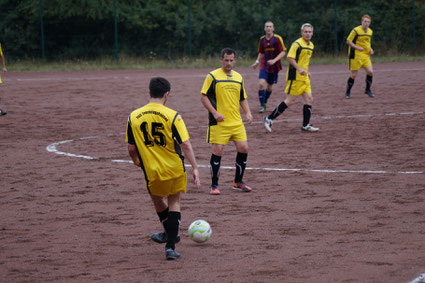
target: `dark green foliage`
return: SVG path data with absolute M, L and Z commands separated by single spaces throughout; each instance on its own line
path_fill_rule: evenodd
M 315 27 L 313 39 L 317 53 L 328 54 L 335 54 L 335 31 L 338 39 L 337 44 L 339 53 L 347 52 L 345 41 L 351 29 L 360 24 L 360 19 L 363 14 L 369 14 L 372 18 L 373 46 L 377 54 L 417 53 L 425 47 L 425 0 L 415 0 L 415 33 L 413 33 L 412 0 L 337 0 L 337 30 L 334 24 L 334 0 L 301 0 L 297 1 L 281 0 L 268 1 L 252 0 L 167 0 L 117 0 L 119 53 L 131 56 L 150 58 L 174 58 L 187 56 L 190 44 L 193 56 L 214 56 L 224 47 L 234 47 L 240 56 L 255 57 L 259 38 L 263 33 L 263 21 L 269 19 L 273 21 L 276 28 L 275 32 L 282 36 L 287 47 L 300 36 L 299 30 L 302 23 L 309 22 Z M 114 35 L 113 0 L 42 0 L 45 52 L 48 59 L 89 59 L 107 56 L 112 58 L 115 54 Z M 10 58 L 41 58 L 40 0 L 0 0 L 0 38 L 5 54 Z M 188 21 L 188 2 L 191 3 L 191 42 L 189 44 Z M 261 3 L 264 3 L 263 9 L 261 14 Z

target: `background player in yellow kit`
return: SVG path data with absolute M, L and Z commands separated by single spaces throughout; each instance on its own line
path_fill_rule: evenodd
M 1 44 L 0 45 L 0 59 L 2 66 L 2 70 L 3 72 L 7 72 L 7 68 L 6 68 L 4 56 L 2 51 Z M 0 116 L 6 115 L 8 113 L 6 112 L 1 109 L 0 110 Z M 0 78 L 0 84 L 2 83 L 1 76 Z
M 200 185 L 199 172 L 194 153 L 189 139 L 189 135 L 184 122 L 180 114 L 164 105 L 170 95 L 170 84 L 165 78 L 157 77 L 151 79 L 149 86 L 150 100 L 148 104 L 132 112 L 128 119 L 126 134 L 126 139 L 130 156 L 135 165 L 141 167 L 144 172 L 146 186 L 160 220 L 166 232 L 152 234 L 151 239 L 158 243 L 166 243 L 165 252 L 166 259 L 175 259 L 181 256 L 175 249 L 175 244 L 180 241 L 179 230 L 179 225 L 181 217 L 180 208 L 180 193 L 185 193 L 187 180 L 182 151 L 192 166 L 193 181 L 199 190 Z
M 286 99 L 278 105 L 270 115 L 264 117 L 264 124 L 267 131 L 271 132 L 272 121 L 285 111 L 284 110 L 293 104 L 298 96 L 302 96 L 305 102 L 303 109 L 303 124 L 300 130 L 307 132 L 316 132 L 320 128 L 316 128 L 309 124 L 312 112 L 312 108 L 313 98 L 311 90 L 310 79 L 311 74 L 308 71 L 310 59 L 313 53 L 314 47 L 313 43 L 311 41 L 313 34 L 313 26 L 307 22 L 301 26 L 301 38 L 298 39 L 292 44 L 287 56 L 289 63 L 287 71 L 287 77 L 285 93 L 287 93 Z
M 201 101 L 206 109 L 209 111 L 209 123 L 207 135 L 207 142 L 212 144 L 212 153 L 210 161 L 212 182 L 210 190 L 210 194 L 216 195 L 220 194 L 218 183 L 221 159 L 224 147 L 229 141 L 233 141 L 237 150 L 235 179 L 232 188 L 239 191 L 248 192 L 253 190 L 242 181 L 246 165 L 248 152 L 248 145 L 246 131 L 240 113 L 240 106 L 245 113 L 248 124 L 252 123 L 253 118 L 248 103 L 242 76 L 233 70 L 236 60 L 236 54 L 234 50 L 230 48 L 224 48 L 221 52 L 221 60 L 222 67 L 210 72 L 205 79 L 201 92 Z
M 369 27 L 371 23 L 371 17 L 368 15 L 363 15 L 361 21 L 361 25 L 354 28 L 350 33 L 348 37 L 346 42 L 348 46 L 349 62 L 349 68 L 351 72 L 350 78 L 348 79 L 345 97 L 350 99 L 350 93 L 359 69 L 364 68 L 366 71 L 366 86 L 365 93 L 370 97 L 375 97 L 370 88 L 372 84 L 373 72 L 372 64 L 370 58 L 370 56 L 374 54 L 374 52 L 371 46 L 371 40 L 373 32 Z

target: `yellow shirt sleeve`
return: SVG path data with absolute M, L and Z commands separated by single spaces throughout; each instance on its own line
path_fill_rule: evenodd
M 178 132 L 174 135 L 177 135 L 176 138 L 179 143 L 185 142 L 185 141 L 189 140 L 190 137 L 184 122 L 180 114 L 178 114 L 174 122 L 174 125 L 177 131 Z
M 288 53 L 287 57 L 295 59 L 296 57 L 296 53 L 299 47 L 299 45 L 295 43 L 294 42 L 291 46 L 291 47 Z
M 208 74 L 204 82 L 201 92 L 201 94 L 205 95 L 209 92 L 208 91 L 210 88 L 213 81 L 212 76 L 209 74 Z
M 354 29 L 350 32 L 350 33 L 348 37 L 347 36 L 347 40 L 352 42 L 354 39 L 356 35 L 356 33 Z

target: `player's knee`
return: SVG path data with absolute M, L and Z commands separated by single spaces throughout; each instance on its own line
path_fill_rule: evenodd
M 293 103 L 294 105 L 295 100 L 295 96 L 292 96 L 288 95 L 288 96 L 284 101 L 284 102 L 288 107 L 292 105 Z
M 222 156 L 223 151 L 224 147 L 224 146 L 217 144 L 213 144 L 212 151 L 213 154 L 218 156 Z
M 307 99 L 307 104 L 309 105 L 313 105 L 313 98 L 311 97 Z
M 244 144 L 238 144 L 236 147 L 237 151 L 241 153 L 248 153 L 248 144 L 246 143 L 242 143 Z
M 216 155 L 217 156 L 222 156 L 223 150 L 217 149 L 213 149 L 212 154 Z
M 309 96 L 307 98 L 306 96 L 305 102 L 306 104 L 312 106 L 313 104 L 313 97 Z

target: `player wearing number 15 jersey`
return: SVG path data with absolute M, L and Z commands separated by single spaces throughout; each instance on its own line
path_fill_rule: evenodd
M 130 156 L 135 165 L 142 168 L 144 172 L 146 187 L 150 195 L 160 221 L 164 225 L 165 232 L 151 234 L 151 239 L 158 243 L 166 243 L 166 249 L 165 254 L 167 259 L 175 259 L 181 256 L 175 249 L 175 244 L 181 239 L 178 235 L 181 216 L 180 211 L 180 193 L 186 193 L 186 173 L 182 151 L 191 164 L 193 179 L 199 190 L 200 185 L 198 168 L 185 124 L 180 114 L 164 105 L 170 95 L 170 84 L 166 79 L 158 77 L 152 79 L 149 86 L 150 102 L 146 105 L 133 111 L 128 118 L 126 136 Z
M 190 138 L 184 122 L 180 115 L 175 111 L 159 103 L 152 103 L 152 102 L 132 112 L 129 117 L 127 132 L 127 141 L 131 144 L 135 144 L 137 148 L 142 169 L 144 171 L 147 184 L 147 188 L 150 192 L 151 183 L 158 181 L 164 181 L 181 177 L 186 178 L 186 174 L 180 144 Z M 181 192 L 187 192 L 184 186 L 175 189 Z M 164 196 L 166 192 L 156 191 L 154 193 Z

